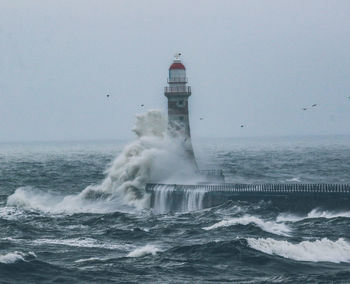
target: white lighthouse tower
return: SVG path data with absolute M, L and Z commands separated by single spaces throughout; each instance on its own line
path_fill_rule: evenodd
M 191 140 L 189 120 L 188 99 L 191 94 L 191 87 L 187 85 L 186 68 L 182 63 L 180 59 L 180 53 L 176 54 L 173 62 L 169 68 L 168 86 L 165 87 L 165 95 L 168 99 L 168 121 L 169 129 L 170 133 L 174 136 L 178 136 L 182 138 L 187 160 L 188 158 L 190 162 L 194 166 L 195 170 L 199 170 L 198 169 L 193 150 Z

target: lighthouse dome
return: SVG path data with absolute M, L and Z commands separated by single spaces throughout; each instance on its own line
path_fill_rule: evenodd
M 185 67 L 182 63 L 181 60 L 174 60 L 174 61 L 171 65 L 169 69 L 169 78 L 171 79 L 178 78 L 178 79 L 182 78 L 186 78 L 186 71 Z
M 176 62 L 175 60 L 170 67 L 169 70 L 180 69 L 185 70 L 185 66 L 181 63 L 181 61 Z

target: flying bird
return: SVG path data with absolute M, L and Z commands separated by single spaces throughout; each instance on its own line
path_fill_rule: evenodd
M 111 96 L 108 94 L 105 96 L 108 98 Z
M 242 128 L 245 126 L 243 125 L 239 126 Z
M 145 104 L 141 104 L 141 107 L 145 106 L 143 105 Z
M 200 120 L 203 120 L 203 118 L 200 118 Z
M 317 105 L 318 104 L 313 104 L 312 107 L 316 107 Z
M 304 111 L 308 109 L 306 108 L 302 108 L 303 111 L 304 109 Z

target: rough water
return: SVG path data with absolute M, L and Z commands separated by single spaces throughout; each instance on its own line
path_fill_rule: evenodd
M 166 202 L 160 202 L 157 208 L 149 208 L 149 197 L 143 189 L 147 181 L 191 183 L 197 178 L 180 158 L 177 144 L 164 135 L 166 124 L 160 113 L 152 112 L 138 118 L 135 129 L 137 138 L 133 141 L 30 143 L 1 143 L 0 149 L 0 283 L 206 283 L 210 282 L 261 283 L 350 283 L 350 207 L 332 211 L 326 206 L 309 210 L 291 211 L 267 200 L 256 202 L 234 200 L 209 208 L 201 208 L 201 192 L 183 195 L 183 212 L 166 213 Z M 350 137 L 306 137 L 300 138 L 198 140 L 193 142 L 200 166 L 222 168 L 229 183 L 350 183 Z

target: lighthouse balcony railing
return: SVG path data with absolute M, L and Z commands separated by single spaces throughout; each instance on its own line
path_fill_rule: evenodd
M 165 87 L 164 91 L 166 92 L 164 93 L 190 93 L 191 91 L 191 87 L 189 86 L 172 86 L 170 87 Z
M 171 84 L 172 83 L 187 83 L 188 81 L 186 77 L 172 77 L 174 78 L 169 78 L 168 77 L 167 82 Z

